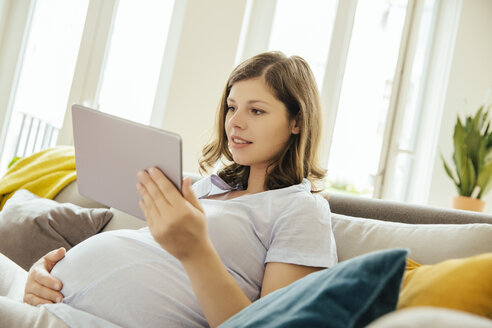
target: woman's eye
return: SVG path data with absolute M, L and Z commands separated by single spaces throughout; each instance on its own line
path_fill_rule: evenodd
M 256 115 L 259 115 L 263 113 L 263 110 L 253 109 L 252 108 L 252 112 Z
M 234 107 L 230 106 L 228 108 L 227 106 L 227 111 L 232 111 L 232 112 L 236 110 Z

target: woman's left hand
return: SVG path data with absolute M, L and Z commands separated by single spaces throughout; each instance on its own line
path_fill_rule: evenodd
M 182 185 L 183 196 L 158 168 L 151 168 L 147 171 L 142 171 L 138 172 L 139 183 L 137 183 L 137 189 L 141 195 L 140 206 L 143 211 L 147 221 L 148 226 L 153 237 L 165 250 L 181 261 L 189 259 L 196 255 L 200 254 L 201 250 L 210 246 L 210 241 L 208 236 L 205 213 L 199 201 L 195 195 L 191 187 L 191 182 L 189 178 L 184 179 Z

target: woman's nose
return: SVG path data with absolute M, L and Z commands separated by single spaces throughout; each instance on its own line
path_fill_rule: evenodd
M 233 127 L 244 128 L 246 125 L 246 123 L 243 111 L 238 109 L 236 109 L 236 111 L 232 113 L 233 114 L 229 117 L 228 124 Z

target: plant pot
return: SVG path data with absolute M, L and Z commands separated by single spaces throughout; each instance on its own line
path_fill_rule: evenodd
M 479 199 L 467 197 L 465 196 L 458 196 L 453 198 L 453 208 L 458 209 L 472 211 L 478 212 L 482 212 L 484 208 L 485 204 L 485 202 Z

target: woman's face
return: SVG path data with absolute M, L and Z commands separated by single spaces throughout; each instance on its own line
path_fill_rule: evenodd
M 241 165 L 248 166 L 252 169 L 259 168 L 266 168 L 271 161 L 285 146 L 291 134 L 298 134 L 299 130 L 294 120 L 289 120 L 285 105 L 273 95 L 263 77 L 238 81 L 233 84 L 227 99 L 227 112 L 225 122 L 225 127 L 229 148 L 233 156 L 234 162 Z

